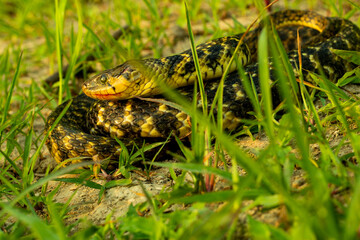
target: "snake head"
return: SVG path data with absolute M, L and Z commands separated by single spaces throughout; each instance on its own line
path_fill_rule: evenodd
M 143 95 L 145 78 L 143 72 L 141 68 L 141 61 L 132 60 L 127 62 L 112 69 L 107 70 L 91 78 L 85 82 L 82 87 L 83 92 L 90 97 L 95 99 L 106 100 L 118 100 L 131 98 Z

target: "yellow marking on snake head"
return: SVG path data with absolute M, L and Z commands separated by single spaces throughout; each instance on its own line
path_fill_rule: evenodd
M 107 70 L 91 78 L 82 85 L 83 92 L 87 95 L 92 98 L 104 100 L 127 99 L 136 96 L 139 86 L 142 86 L 144 81 L 146 81 L 146 76 L 142 73 L 146 70 L 141 67 L 142 61 L 128 61 L 123 64 L 116 67 L 112 69 Z
M 152 88 L 145 88 L 141 93 L 141 95 L 145 95 L 144 96 L 148 95 L 152 93 Z

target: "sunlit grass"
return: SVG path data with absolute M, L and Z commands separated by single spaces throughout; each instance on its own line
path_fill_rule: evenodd
M 212 1 L 208 2 L 188 1 L 187 12 L 182 1 L 159 1 L 148 0 L 131 4 L 127 1 L 117 1 L 109 4 L 78 1 L 55 1 L 51 4 L 45 4 L 41 1 L 4 3 L 0 11 L 0 28 L 5 47 L 0 50 L 0 118 L 1 167 L 0 175 L 1 187 L 0 238 L 8 239 L 21 237 L 45 239 L 124 238 L 178 239 L 227 238 L 242 236 L 259 239 L 355 239 L 359 236 L 360 218 L 358 212 L 360 201 L 360 182 L 358 165 L 348 160 L 360 158 L 359 133 L 354 126 L 359 126 L 359 100 L 352 96 L 348 97 L 335 84 L 329 83 L 322 76 L 312 75 L 322 92 L 299 88 L 286 55 L 270 28 L 262 32 L 259 42 L 260 76 L 262 100 L 255 93 L 251 81 L 244 81 L 245 89 L 252 101 L 256 120 L 246 122 L 268 137 L 269 143 L 266 148 L 258 150 L 254 160 L 238 146 L 235 139 L 222 130 L 219 122 L 215 121 L 204 102 L 203 113 L 192 103 L 171 92 L 171 98 L 185 111 L 191 115 L 193 130 L 190 148 L 179 142 L 183 155 L 177 156 L 178 162 L 168 163 L 149 161 L 151 165 L 145 166 L 149 177 L 153 165 L 168 168 L 174 184 L 156 197 L 144 192 L 148 202 L 129 209 L 127 215 L 114 220 L 109 215 L 102 225 L 94 225 L 83 218 L 68 226 L 66 220 L 73 196 L 65 204 L 53 203 L 54 195 L 61 190 L 60 184 L 52 193 L 47 193 L 47 183 L 51 180 L 76 183 L 99 190 L 98 202 L 106 195 L 106 189 L 116 186 L 132 184 L 131 173 L 135 168 L 132 163 L 143 159 L 142 148 L 124 152 L 118 171 L 126 178 L 112 180 L 102 185 L 91 180 L 92 171 L 88 169 L 78 169 L 79 165 L 72 165 L 66 168 L 48 168 L 43 176 L 39 176 L 33 171 L 41 159 L 47 133 L 43 134 L 35 126 L 38 121 L 45 123 L 44 108 L 54 109 L 59 103 L 80 92 L 74 79 L 75 69 L 86 61 L 87 55 L 93 55 L 95 60 L 89 64 L 96 66 L 97 71 L 110 68 L 130 58 L 161 57 L 171 41 L 167 31 L 169 24 L 175 21 L 192 35 L 195 25 L 203 25 L 204 35 L 201 39 L 213 38 L 228 34 L 219 29 L 222 13 L 236 11 L 244 14 L 256 4 L 252 1 Z M 287 75 L 278 74 L 278 82 L 282 95 L 286 100 L 282 107 L 287 112 L 281 119 L 275 118 L 271 103 L 271 92 L 267 81 L 269 72 L 267 56 L 282 56 L 273 63 Z M 324 7 L 334 16 L 351 17 L 359 14 L 359 6 L 353 3 L 330 1 Z M 265 213 L 271 209 L 281 208 L 284 215 L 276 227 L 245 213 L 257 207 Z M 34 79 L 29 65 L 50 74 L 67 64 L 70 70 L 66 75 L 60 75 L 60 82 L 49 88 L 40 82 L 47 77 L 42 74 Z M 326 128 L 332 123 L 344 137 L 335 147 L 330 143 Z M 306 184 L 303 189 L 294 188 L 291 183 L 295 167 L 304 172 Z M 127 26 L 130 30 L 124 32 L 117 42 L 110 35 L 117 29 Z M 210 181 L 211 177 L 224 180 L 228 187 L 223 190 L 216 190 L 216 183 Z M 44 43 L 28 48 L 25 41 L 42 38 Z M 317 159 L 312 155 L 310 144 L 316 144 L 321 152 Z M 298 8 L 303 1 L 285 1 L 285 5 L 291 8 Z M 339 156 L 340 149 L 348 145 L 353 151 L 345 156 Z M 68 172 L 78 173 L 78 178 L 57 178 Z M 313 101 L 319 95 L 323 104 L 318 110 Z M 341 84 L 358 78 L 354 71 L 349 78 L 341 80 Z M 167 212 L 173 204 L 188 208 Z M 245 29 L 236 18 L 232 17 L 237 29 Z M 188 47 L 198 44 L 197 39 L 192 37 L 188 42 Z M 151 216 L 139 216 L 140 211 L 151 211 Z M 308 7 L 318 9 L 317 3 L 308 1 Z M 239 167 L 245 169 L 247 175 L 239 175 Z M 221 89 L 217 107 L 222 107 Z M 300 91 L 302 97 L 301 101 L 293 96 Z M 203 92 L 203 83 L 199 81 L 197 88 Z M 343 193 L 345 200 L 339 200 L 336 195 Z M 180 169 L 181 173 L 177 175 L 174 169 Z M 217 167 L 217 163 L 223 163 L 224 167 Z M 351 10 L 344 11 L 344 4 Z M 187 176 L 191 176 L 193 182 L 189 182 Z M 80 225 L 84 228 L 74 232 Z M 257 1 L 260 10 L 262 1 Z M 247 16 L 253 20 L 257 16 Z M 85 79 L 89 75 L 84 71 Z M 241 213 L 244 220 L 239 220 Z M 275 3 L 274 10 L 279 8 Z

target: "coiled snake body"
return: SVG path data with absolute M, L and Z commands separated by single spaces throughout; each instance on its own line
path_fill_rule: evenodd
M 130 97 L 139 96 L 148 96 L 161 93 L 157 86 L 159 79 L 171 87 L 180 87 L 190 84 L 196 80 L 196 74 L 192 55 L 189 49 L 181 54 L 159 59 L 151 59 L 140 61 L 129 61 L 112 69 L 103 72 L 89 80 L 83 87 L 84 92 L 91 97 L 109 100 L 96 100 L 83 94 L 75 97 L 66 113 L 52 131 L 47 140 L 47 145 L 55 160 L 60 162 L 66 159 L 80 156 L 91 157 L 96 156 L 100 159 L 111 157 L 116 159 L 121 151 L 121 147 L 112 137 L 117 137 L 127 146 L 131 145 L 135 139 L 141 139 L 147 137 L 166 137 L 171 133 L 181 138 L 189 134 L 191 129 L 187 113 L 161 103 Z M 309 72 L 324 73 L 327 78 L 334 81 L 357 66 L 338 57 L 331 50 L 336 49 L 360 51 L 360 31 L 358 27 L 346 19 L 323 17 L 315 13 L 308 11 L 286 10 L 275 13 L 270 16 L 271 21 L 277 29 L 287 51 L 290 62 L 296 75 L 299 75 L 299 57 L 296 48 L 296 33 L 298 28 L 302 38 L 301 43 L 302 74 L 306 77 Z M 206 79 L 216 79 L 207 83 L 205 91 L 210 105 L 214 98 L 218 84 L 217 78 L 221 77 L 228 61 L 242 37 L 244 39 L 236 58 L 244 65 L 245 72 L 252 80 L 258 92 L 260 88 L 257 74 L 258 68 L 256 63 L 257 49 L 257 39 L 262 27 L 261 22 L 259 27 L 250 32 L 229 37 L 220 38 L 198 46 L 197 51 L 202 71 L 202 76 Z M 223 127 L 227 130 L 236 130 L 241 124 L 241 119 L 251 118 L 252 105 L 242 86 L 242 81 L 238 74 L 234 65 L 224 84 L 223 105 Z M 54 122 L 68 102 L 66 102 L 56 108 L 47 121 L 46 130 L 50 129 Z M 274 107 L 281 102 L 280 95 L 275 86 L 271 89 Z M 193 86 L 180 88 L 180 93 L 191 100 L 193 93 Z M 271 68 L 270 73 L 271 80 L 275 80 L 275 72 Z

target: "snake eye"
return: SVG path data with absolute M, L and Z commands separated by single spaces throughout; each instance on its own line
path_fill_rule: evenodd
M 102 84 L 106 83 L 107 79 L 108 81 L 108 78 L 107 74 L 103 74 L 99 77 L 101 78 L 99 79 L 101 83 L 104 83 Z

